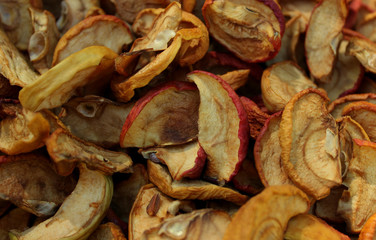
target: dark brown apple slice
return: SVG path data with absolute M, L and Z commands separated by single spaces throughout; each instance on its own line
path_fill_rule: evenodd
M 144 158 L 153 160 L 159 160 L 163 164 L 167 166 L 171 175 L 174 180 L 180 180 L 184 177 L 193 178 L 191 179 L 199 178 L 204 167 L 206 160 L 206 155 L 203 149 L 197 141 L 193 141 L 182 145 L 163 147 L 165 148 L 151 148 L 140 151 Z
M 9 239 L 8 231 L 15 229 L 19 231 L 25 231 L 29 226 L 29 222 L 31 221 L 32 215 L 31 213 L 27 212 L 20 208 L 17 208 L 10 210 L 6 215 L 1 217 L 0 220 L 0 239 Z
M 197 138 L 198 130 L 197 122 L 198 120 L 198 111 L 200 99 L 199 94 L 195 85 L 191 83 L 174 81 L 163 84 L 149 92 L 143 97 L 137 101 L 125 121 L 120 137 L 120 145 L 123 147 L 136 147 L 143 148 L 159 146 L 174 145 L 185 143 Z
M 210 34 L 219 42 L 241 59 L 248 62 L 257 62 L 269 60 L 277 54 L 281 45 L 281 39 L 284 33 L 285 24 L 281 9 L 278 3 L 272 0 L 250 1 L 246 2 L 238 0 L 228 0 L 224 1 L 212 0 L 206 0 L 202 10 L 204 18 Z
M 247 119 L 247 114 L 238 96 L 232 88 L 222 79 L 210 73 L 202 71 L 195 71 L 187 75 L 188 80 L 192 81 L 197 85 L 200 95 L 200 101 L 198 121 L 198 140 L 208 157 L 208 161 L 205 174 L 206 176 L 219 182 L 224 181 L 230 181 L 237 173 L 243 160 L 246 157 L 249 138 L 249 125 Z
M 243 106 L 247 113 L 250 132 L 250 136 L 255 139 L 256 139 L 259 134 L 261 129 L 264 125 L 266 120 L 270 117 L 270 115 L 261 110 L 259 106 L 249 98 L 242 96 L 240 99 L 243 105 Z
M 374 93 L 366 93 L 362 94 L 351 94 L 340 98 L 330 103 L 328 107 L 328 111 L 332 114 L 333 117 L 337 119 L 341 118 L 342 114 L 342 112 L 345 106 L 353 102 L 360 101 L 365 101 L 373 103 L 376 103 L 376 94 Z
M 313 77 L 322 82 L 326 82 L 325 78 L 330 75 L 331 72 L 334 65 L 338 46 L 342 36 L 341 34 L 348 12 L 346 0 L 328 0 L 326 1 L 322 1 L 318 3 L 312 13 L 306 33 L 305 44 L 307 64 Z
M 341 186 L 332 188 L 330 193 L 326 198 L 316 201 L 314 211 L 316 216 L 330 222 L 335 223 L 340 223 L 344 221 L 342 217 L 337 214 L 338 203 L 340 198 L 341 198 L 343 191 L 347 188 L 342 185 Z

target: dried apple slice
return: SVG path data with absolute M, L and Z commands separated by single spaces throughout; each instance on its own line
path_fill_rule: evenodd
M 338 215 L 337 211 L 339 199 L 341 198 L 343 191 L 347 188 L 342 185 L 341 186 L 332 188 L 330 193 L 327 197 L 320 200 L 316 201 L 315 205 L 314 212 L 316 216 L 330 222 L 335 223 L 340 223 L 344 222 L 342 217 Z
M 250 132 L 250 136 L 255 139 L 256 139 L 259 134 L 261 129 L 264 125 L 266 121 L 270 116 L 270 115 L 261 110 L 259 106 L 249 98 L 242 96 L 240 99 L 243 105 L 243 106 L 247 113 Z
M 52 65 L 54 66 L 72 54 L 90 46 L 106 46 L 118 54 L 134 40 L 127 24 L 117 17 L 109 15 L 99 15 L 86 18 L 71 28 L 62 36 L 57 44 L 54 52 Z
M 97 82 L 109 76 L 113 71 L 114 60 L 117 56 L 117 54 L 107 47 L 101 46 L 92 46 L 84 49 L 71 55 L 42 75 L 37 79 L 33 83 L 29 84 L 20 91 L 19 98 L 24 107 L 33 111 L 38 111 L 47 108 L 52 108 L 60 106 L 66 102 L 75 94 L 75 90 L 86 85 L 95 83 L 103 86 L 103 82 Z
M 290 219 L 285 233 L 284 235 L 284 239 L 291 240 L 313 240 L 317 239 L 328 240 L 350 240 L 350 238 L 335 229 L 322 220 L 310 214 L 300 214 Z
M 347 226 L 347 231 L 355 233 L 359 233 L 365 223 L 376 211 L 375 205 L 373 203 L 375 200 L 374 174 L 376 165 L 374 160 L 376 156 L 376 143 L 364 140 L 354 139 L 353 154 L 350 163 L 348 171 L 343 183 L 349 189 L 344 191 L 339 202 L 337 211 L 339 215 L 345 219 Z
M 373 73 L 376 73 L 376 63 L 374 60 L 376 53 L 376 44 L 364 37 L 358 36 L 354 36 L 350 38 L 348 47 L 347 48 L 347 54 L 349 54 L 356 57 L 359 61 L 365 68 L 367 70 Z
M 61 239 L 65 238 L 70 239 L 86 239 L 96 228 L 99 225 L 110 205 L 113 191 L 113 185 L 111 177 L 106 176 L 98 172 L 87 169 L 84 165 L 80 165 L 80 176 L 77 184 L 71 195 L 67 197 L 55 215 L 34 227 L 23 232 L 13 232 L 9 235 L 11 240 L 24 239 Z
M 281 6 L 284 15 L 287 16 L 295 16 L 300 15 L 304 18 L 305 25 L 308 25 L 309 19 L 310 21 L 311 14 L 318 1 L 316 0 L 280 0 L 279 3 Z
M 337 60 L 327 83 L 318 84 L 322 88 L 328 93 L 328 97 L 333 101 L 339 97 L 349 94 L 354 93 L 359 87 L 362 80 L 364 74 L 364 70 L 362 66 L 359 62 L 355 57 L 346 55 L 346 49 L 349 43 L 349 42 L 343 39 L 339 45 Z
M 38 216 L 51 216 L 56 210 L 56 209 L 72 191 L 74 188 L 76 183 L 73 177 L 74 176 L 62 177 L 56 174 L 50 166 L 49 161 L 46 157 L 40 154 L 31 153 L 13 156 L 2 156 L 0 163 L 0 195 L 2 199 L 8 200 L 19 207 Z
M 173 81 L 161 85 L 149 92 L 142 98 L 137 101 L 125 121 L 120 138 L 120 145 L 123 147 L 136 147 L 143 148 L 167 145 L 173 145 L 185 143 L 197 138 L 198 129 L 197 125 L 199 101 L 200 100 L 196 86 L 192 83 Z
M 358 240 L 371 240 L 375 237 L 376 223 L 376 214 L 373 214 L 366 222 L 363 227 L 359 235 L 359 236 Z
M 342 116 L 342 112 L 345 106 L 353 102 L 360 101 L 365 101 L 373 103 L 376 103 L 376 94 L 374 93 L 366 93 L 362 94 L 352 94 L 339 98 L 332 102 L 330 104 L 328 107 L 328 111 L 331 113 L 334 118 L 338 119 Z
M 289 185 L 284 185 L 280 186 L 270 186 L 243 205 L 233 217 L 231 222 L 228 226 L 223 240 L 238 239 L 283 239 L 283 235 L 289 220 L 296 215 L 307 212 L 309 208 L 309 201 L 305 193 L 293 186 Z
M 0 28 L 0 63 L 2 67 L 0 70 L 0 74 L 4 76 L 4 77 L 8 79 L 11 85 L 15 85 L 23 87 L 34 82 L 38 75 L 32 70 L 22 55 L 7 36 L 4 31 Z
M 126 240 L 126 239 L 120 227 L 115 224 L 111 222 L 109 222 L 105 224 L 102 224 L 86 239 L 91 240 Z
M 280 124 L 279 137 L 281 148 L 281 156 L 284 169 L 292 181 L 300 188 L 315 198 L 319 199 L 323 198 L 329 194 L 331 188 L 342 183 L 339 148 L 338 129 L 335 120 L 327 111 L 326 105 L 329 100 L 323 92 L 315 89 L 307 89 L 298 93 L 289 101 L 284 110 L 282 115 L 282 119 Z
M 112 147 L 119 146 L 119 139 L 122 127 L 126 119 L 134 104 L 134 103 L 121 104 L 102 97 L 91 95 L 74 98 L 63 105 L 58 117 L 69 129 L 72 134 L 84 140 L 98 145 L 104 147 Z
M 366 37 L 370 40 L 374 42 L 376 41 L 376 33 L 374 29 L 375 29 L 376 19 L 376 13 L 371 13 L 366 15 L 362 22 L 359 23 L 356 27 L 356 31 L 360 33 Z
M 190 213 L 182 214 L 165 220 L 158 226 L 150 229 L 144 232 L 141 239 L 175 239 L 186 240 L 201 239 L 222 240 L 225 231 L 227 227 L 231 220 L 231 217 L 225 212 L 217 210 L 209 209 L 203 209 L 199 210 L 196 210 Z
M 297 93 L 305 89 L 310 88 L 316 88 L 316 84 L 307 77 L 302 69 L 298 65 L 291 61 L 286 61 L 284 62 L 276 63 L 264 71 L 261 82 L 261 86 L 262 98 L 265 105 L 269 111 L 273 112 L 277 112 L 282 110 L 290 99 Z
M 19 231 L 25 231 L 28 227 L 30 221 L 33 215 L 29 213 L 20 208 L 15 208 L 10 211 L 4 216 L 0 218 L 0 239 L 5 240 L 9 239 L 8 231 L 15 229 Z
M 204 167 L 206 160 L 206 155 L 203 149 L 197 141 L 192 141 L 192 142 L 181 145 L 165 147 L 163 148 L 153 148 L 141 150 L 141 154 L 145 157 L 143 158 L 154 160 L 155 158 L 167 166 L 171 175 L 174 180 L 180 180 L 184 177 L 186 177 L 194 179 L 200 177 L 202 171 Z
M 221 78 L 230 85 L 232 89 L 236 90 L 245 85 L 247 82 L 249 78 L 250 72 L 252 70 L 248 69 L 239 69 L 241 70 L 236 70 L 228 72 L 218 76 Z
M 244 204 L 248 199 L 248 197 L 239 193 L 238 192 L 226 187 L 221 187 L 211 183 L 200 180 L 184 180 L 179 181 L 173 180 L 166 167 L 148 160 L 147 167 L 148 172 L 149 176 L 149 180 L 157 186 L 162 192 L 171 197 L 182 200 L 187 199 L 207 200 L 212 199 L 221 199 L 232 202 L 238 205 Z
M 88 168 L 97 170 L 103 172 L 104 174 L 111 175 L 115 172 L 123 172 L 129 169 L 132 165 L 132 160 L 127 153 L 110 151 L 84 141 L 72 135 L 66 130 L 60 128 L 53 132 L 46 141 L 46 145 L 48 152 L 54 163 L 57 171 L 60 175 L 65 176 L 69 175 L 74 169 L 77 163 L 82 162 L 86 164 Z
M 278 112 L 270 116 L 271 117 L 267 119 L 256 140 L 254 147 L 254 155 L 256 167 L 261 180 L 264 186 L 281 185 L 288 184 L 293 185 L 293 182 L 289 178 L 282 165 L 281 153 L 282 151 L 281 146 L 279 140 L 279 127 L 282 117 L 282 112 Z
M 211 35 L 219 42 L 241 59 L 248 62 L 257 62 L 269 60 L 277 54 L 280 48 L 285 25 L 284 20 L 280 6 L 274 1 L 262 0 L 264 1 L 249 1 L 247 2 L 235 0 L 220 1 L 216 0 L 206 0 L 202 10 L 206 24 Z
M 195 71 L 187 75 L 187 79 L 195 83 L 199 89 L 200 95 L 200 101 L 198 121 L 198 140 L 208 157 L 208 161 L 205 175 L 219 182 L 224 181 L 230 181 L 237 173 L 241 164 L 247 153 L 247 149 L 249 138 L 249 127 L 247 119 L 247 114 L 238 96 L 230 86 L 219 77 L 207 72 L 201 71 Z
M 305 44 L 307 63 L 311 74 L 320 81 L 325 82 L 325 78 L 330 75 L 331 72 L 334 65 L 338 46 L 342 36 L 341 34 L 348 12 L 346 4 L 346 0 L 329 0 L 325 1 L 318 3 L 312 13 L 306 33 Z M 323 29 L 322 26 L 328 26 Z

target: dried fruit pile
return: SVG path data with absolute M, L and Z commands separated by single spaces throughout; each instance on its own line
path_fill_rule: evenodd
M 134 0 L 13 0 L 0 2 L 0 239 L 103 239 L 214 239 L 374 239 L 376 227 L 376 76 L 376 0 L 208 0 L 154 1 Z

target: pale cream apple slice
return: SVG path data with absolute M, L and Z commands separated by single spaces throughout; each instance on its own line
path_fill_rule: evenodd
M 313 77 L 322 82 L 326 82 L 325 78 L 329 76 L 334 66 L 338 47 L 342 36 L 341 32 L 345 22 L 348 12 L 346 0 L 329 0 L 325 1 L 322 1 L 318 3 L 312 13 L 308 26 L 306 34 L 305 45 L 307 64 Z
M 200 99 L 199 94 L 195 85 L 191 83 L 185 82 L 172 81 L 161 85 L 148 92 L 145 96 L 138 100 L 132 109 L 125 121 L 120 138 L 120 145 L 123 147 L 136 147 L 143 148 L 159 146 L 174 145 L 185 143 L 197 138 L 198 130 L 197 122 L 198 116 L 198 111 Z
M 357 24 L 356 29 L 356 31 L 360 33 L 366 37 L 370 40 L 374 42 L 376 41 L 376 34 L 375 30 L 376 18 L 376 14 L 374 11 L 373 13 L 367 14 L 361 22 Z
M 249 137 L 249 127 L 247 118 L 247 114 L 236 92 L 222 79 L 210 73 L 202 71 L 194 71 L 187 75 L 188 80 L 194 82 L 198 87 L 200 95 L 200 102 L 198 120 L 198 140 L 208 157 L 207 167 L 205 173 L 206 176 L 219 182 L 226 181 L 230 181 L 237 173 L 243 160 L 246 156 L 247 152 Z
M 151 148 L 140 151 L 144 158 L 149 159 L 153 161 L 159 161 L 167 166 L 171 175 L 174 180 L 180 180 L 184 177 L 193 178 L 191 179 L 199 178 L 204 167 L 206 160 L 206 155 L 203 149 L 197 141 L 193 141 L 188 143 L 180 145 L 164 147 L 165 148 Z
M 334 118 L 338 119 L 341 118 L 344 107 L 353 102 L 360 101 L 365 101 L 373 103 L 376 103 L 376 94 L 372 93 L 364 93 L 362 94 L 352 94 L 341 97 L 330 103 L 328 107 L 328 110 Z

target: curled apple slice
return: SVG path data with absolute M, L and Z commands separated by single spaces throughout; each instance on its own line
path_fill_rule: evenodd
M 247 114 L 238 96 L 230 86 L 220 78 L 210 73 L 202 71 L 195 71 L 187 75 L 188 80 L 194 82 L 198 87 L 200 95 L 200 101 L 198 121 L 198 140 L 208 157 L 207 169 L 205 175 L 218 181 L 230 181 L 233 176 L 238 172 L 239 168 L 247 153 L 249 137 L 249 127 L 247 119 Z
M 110 222 L 103 224 L 99 225 L 97 229 L 86 239 L 90 240 L 126 240 L 126 239 L 120 227 L 115 224 L 111 222 Z
M 371 41 L 368 39 L 362 36 L 354 36 L 350 38 L 348 47 L 347 48 L 347 53 L 351 55 L 356 57 L 363 66 L 369 71 L 373 73 L 376 73 L 376 63 L 374 60 L 376 53 L 376 44 Z
M 221 78 L 226 82 L 235 90 L 236 90 L 245 85 L 247 82 L 248 81 L 251 70 L 249 69 L 239 69 L 241 70 L 236 70 L 228 72 L 218 76 Z
M 305 44 L 307 63 L 311 73 L 314 77 L 320 81 L 325 82 L 325 78 L 331 74 L 337 53 L 337 49 L 342 36 L 341 32 L 344 26 L 348 11 L 346 4 L 346 0 L 328 0 L 326 1 L 322 1 L 318 3 L 312 13 L 306 33 Z M 322 26 L 328 26 L 323 29 Z
M 55 164 L 57 172 L 61 175 L 65 176 L 71 174 L 77 163 L 84 162 L 90 169 L 94 169 L 102 172 L 108 175 L 112 175 L 115 172 L 123 172 L 129 169 L 133 162 L 127 153 L 110 151 L 84 141 L 72 135 L 66 130 L 60 128 L 53 132 L 46 141 L 46 146 L 49 154 Z
M 284 185 L 280 186 L 272 186 L 268 187 L 259 194 L 252 198 L 246 203 L 236 212 L 226 230 L 223 240 L 238 239 L 283 239 L 283 235 L 289 220 L 296 215 L 307 212 L 309 208 L 309 201 L 305 193 L 293 186 L 289 185 Z
M 145 159 L 158 160 L 167 166 L 171 175 L 174 180 L 180 180 L 184 177 L 192 178 L 194 179 L 200 176 L 205 164 L 206 160 L 206 155 L 204 151 L 197 141 L 192 141 L 192 142 L 181 145 L 165 147 L 163 148 L 154 148 L 142 150 L 141 153 Z
M 326 240 L 350 240 L 350 238 L 335 229 L 322 220 L 310 214 L 300 214 L 290 219 L 285 233 L 284 235 L 284 239 L 293 240 L 298 240 L 302 239 L 311 240 L 319 239 Z
M 105 176 L 98 172 L 87 169 L 84 165 L 80 165 L 80 176 L 77 184 L 71 195 L 67 197 L 55 215 L 39 224 L 33 228 L 25 231 L 21 233 L 15 232 L 10 233 L 10 240 L 33 239 L 48 239 L 52 240 L 65 238 L 70 239 L 85 239 L 93 232 L 100 223 L 109 207 L 111 201 L 113 190 L 113 185 L 111 177 Z
M 328 111 L 332 114 L 333 117 L 337 119 L 341 118 L 342 114 L 342 112 L 345 106 L 353 102 L 360 101 L 365 101 L 373 103 L 376 103 L 376 94 L 372 93 L 366 93 L 362 94 L 352 94 L 341 97 L 330 103 L 328 107 Z
M 282 151 L 281 156 L 284 169 L 292 181 L 300 188 L 305 191 L 310 195 L 317 199 L 323 198 L 329 194 L 330 188 L 338 185 L 342 183 L 340 161 L 338 131 L 336 123 L 333 117 L 327 112 L 326 105 L 329 100 L 326 95 L 320 91 L 315 89 L 306 89 L 295 95 L 288 103 L 283 111 L 282 118 L 280 125 L 279 136 Z
M 185 143 L 197 138 L 198 129 L 197 124 L 199 102 L 200 100 L 196 86 L 192 83 L 173 81 L 161 85 L 148 93 L 143 97 L 137 101 L 125 121 L 120 138 L 120 145 L 123 147 L 135 147 L 144 148 L 157 146 L 174 145 Z
M 232 202 L 238 205 L 244 204 L 248 199 L 248 197 L 239 193 L 236 191 L 226 187 L 221 187 L 211 183 L 200 180 L 184 180 L 179 181 L 173 180 L 166 167 L 148 160 L 147 167 L 148 172 L 149 176 L 149 180 L 157 186 L 162 192 L 171 197 L 182 200 L 185 199 L 210 200 L 208 199 L 221 199 Z
M 92 46 L 84 49 L 71 55 L 42 75 L 32 83 L 23 88 L 20 92 L 19 97 L 21 103 L 24 107 L 33 111 L 38 111 L 47 108 L 52 108 L 60 106 L 66 102 L 75 94 L 75 90 L 86 85 L 95 83 L 103 86 L 103 82 L 97 82 L 109 76 L 113 71 L 114 60 L 117 56 L 117 54 L 107 47 L 101 46 Z
M 264 71 L 261 82 L 261 89 L 263 101 L 268 110 L 272 112 L 277 112 L 282 110 L 290 99 L 297 93 L 305 89 L 310 88 L 316 88 L 316 84 L 307 77 L 302 69 L 298 65 L 291 61 L 286 61 L 284 62 L 276 63 Z
M 302 16 L 305 23 L 305 28 L 307 26 L 311 16 L 311 14 L 318 1 L 314 0 L 280 0 L 279 2 L 281 6 L 284 15 L 286 16 L 290 16 L 293 18 L 296 16 L 300 15 Z
M 250 132 L 250 136 L 255 139 L 256 139 L 259 134 L 261 129 L 264 125 L 266 120 L 270 117 L 270 115 L 261 110 L 259 106 L 249 98 L 243 96 L 239 98 L 243 106 L 247 113 Z
M 280 6 L 274 1 L 265 0 L 261 1 L 250 1 L 246 2 L 237 0 L 228 0 L 224 1 L 214 0 L 206 0 L 202 10 L 205 21 L 211 36 L 244 61 L 253 62 L 265 61 L 274 57 L 279 51 L 284 30 L 285 25 L 284 20 Z
M 60 39 L 56 46 L 53 56 L 53 60 L 52 65 L 54 66 L 72 54 L 81 50 L 87 47 L 96 45 L 99 46 L 106 46 L 116 53 L 119 54 L 134 40 L 127 24 L 117 17 L 109 15 L 99 15 L 95 16 L 89 17 L 81 21 L 68 30 Z
M 374 172 L 376 171 L 375 159 L 376 155 L 376 143 L 364 140 L 354 139 L 353 154 L 350 163 L 348 171 L 343 183 L 349 189 L 344 191 L 339 202 L 337 211 L 339 215 L 345 219 L 348 232 L 359 233 L 367 220 L 369 218 L 376 212 L 376 208 L 373 203 L 375 200 Z

